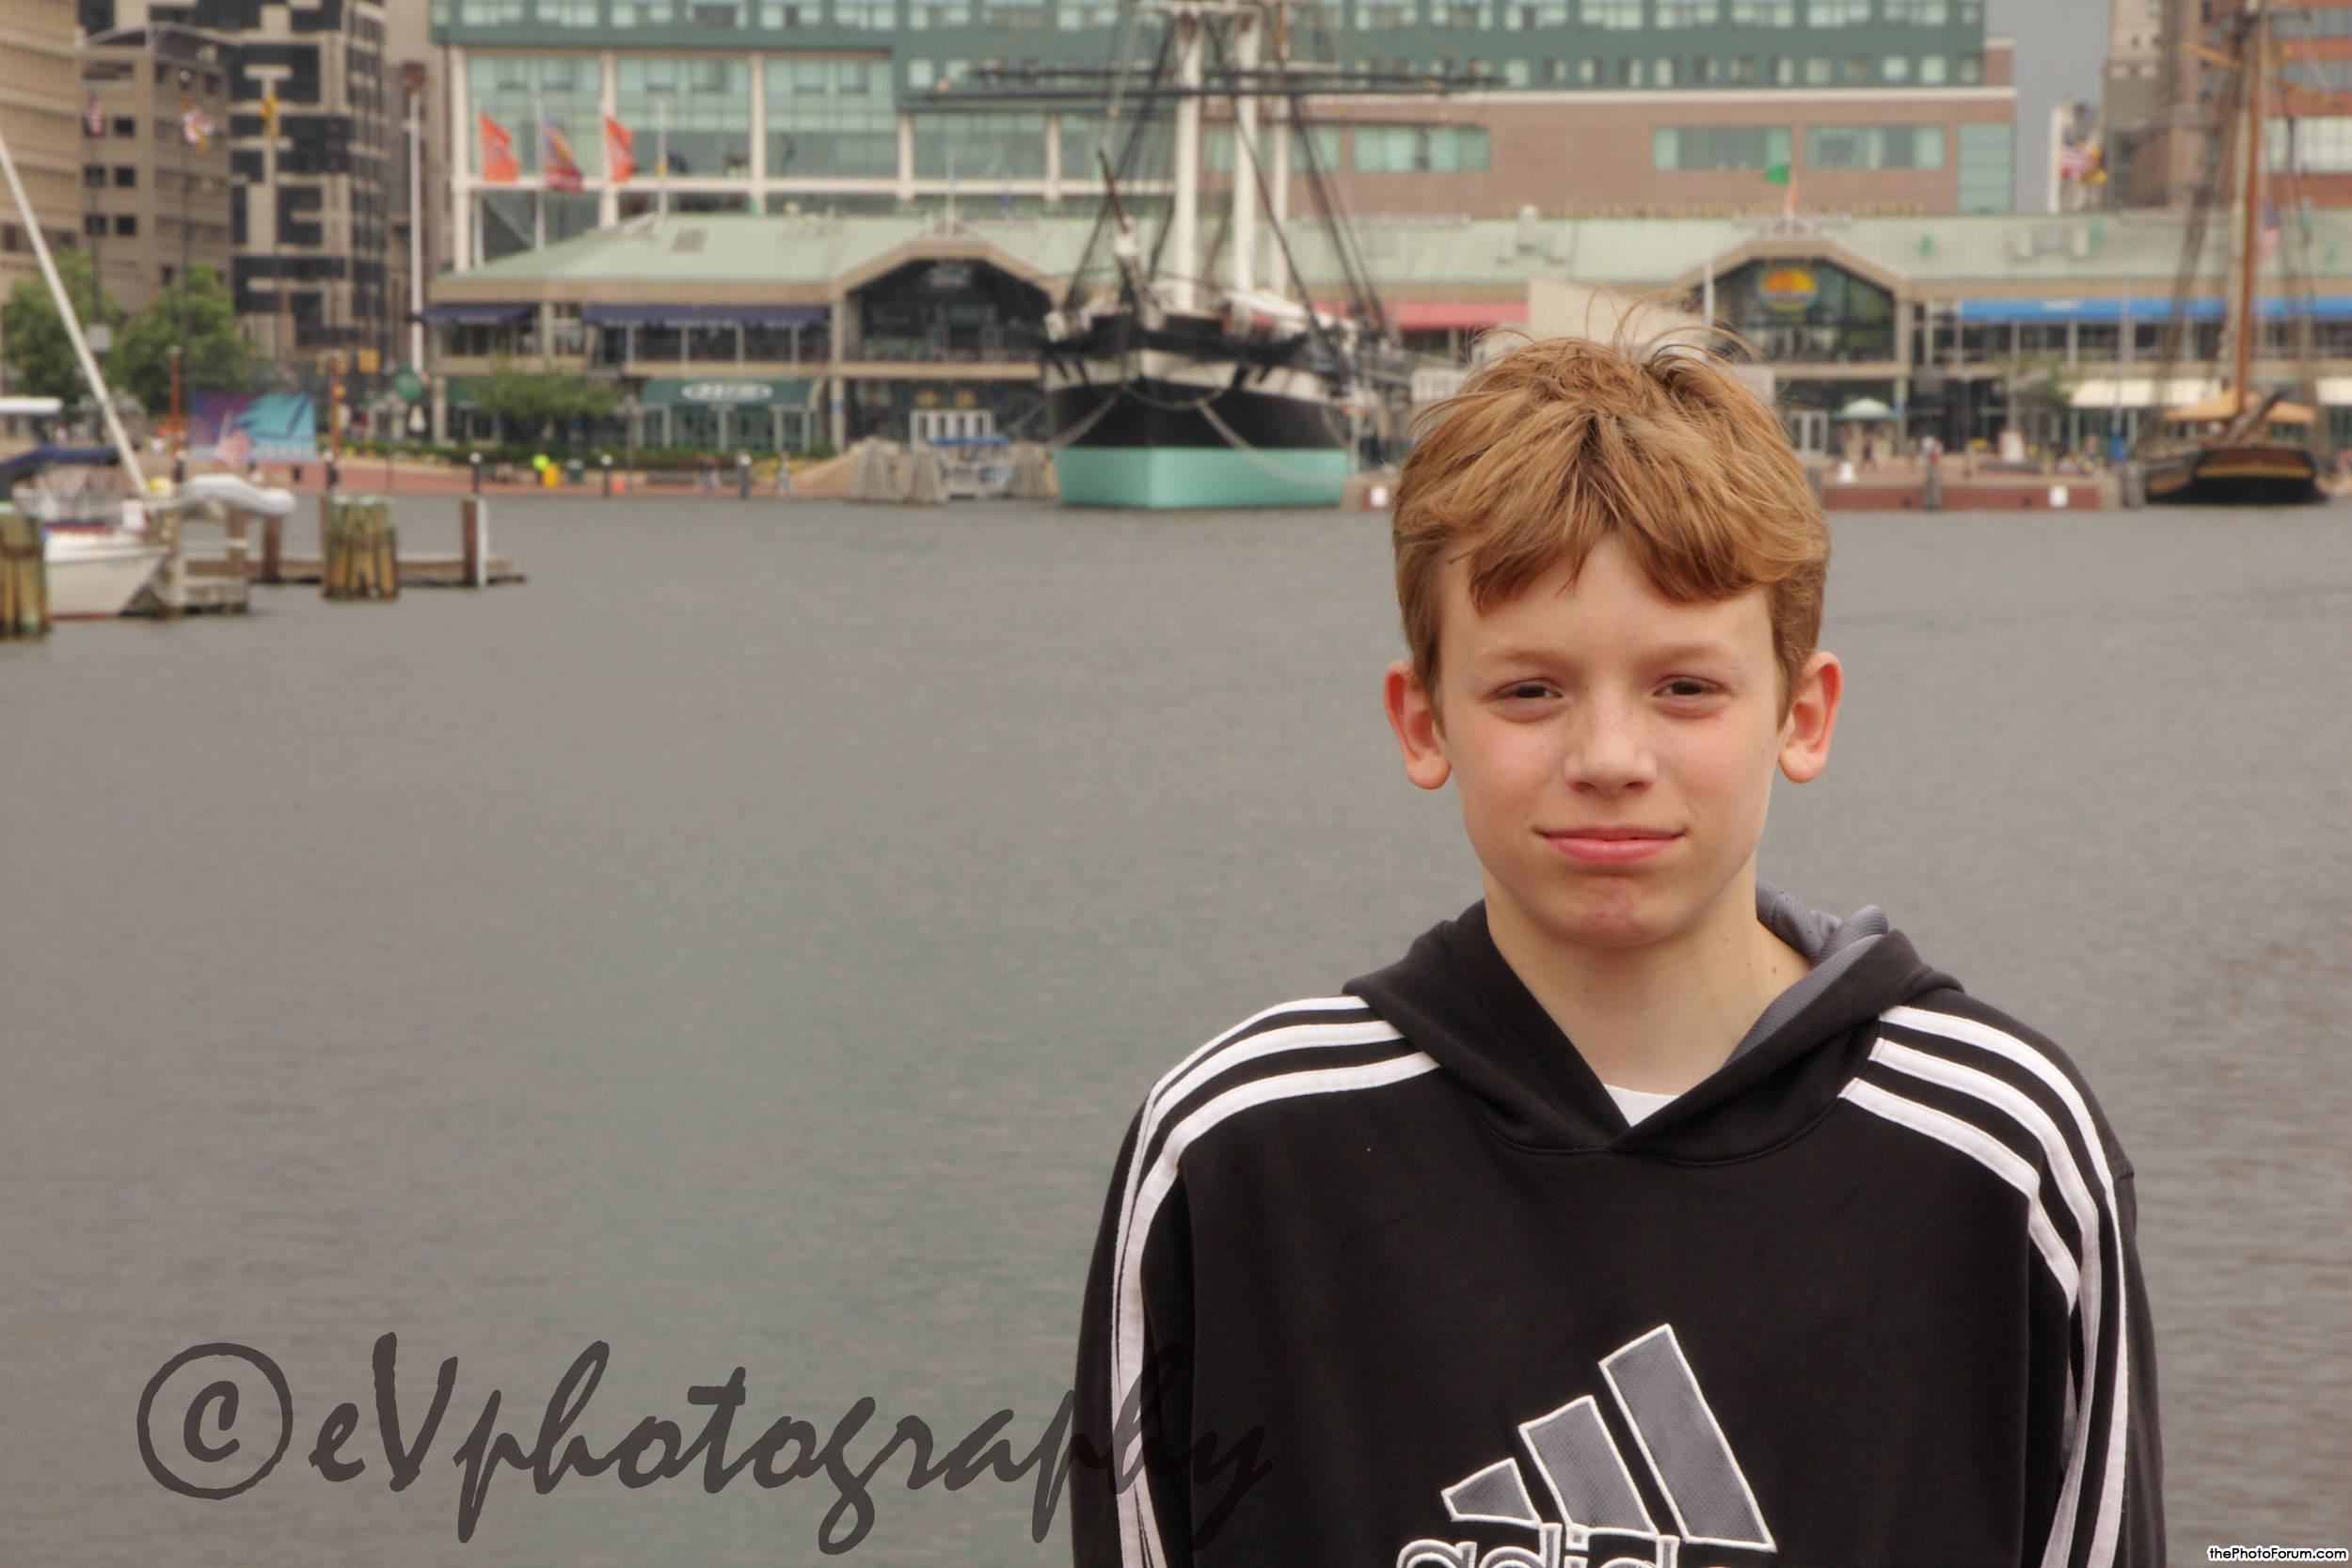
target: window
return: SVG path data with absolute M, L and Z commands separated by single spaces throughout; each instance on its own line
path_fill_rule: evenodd
M 910 90 L 920 92 L 930 92 L 940 80 L 931 58 L 915 57 L 907 62 L 907 85 Z
M 135 119 L 131 118 L 115 118 L 112 122 L 112 134 L 118 137 L 135 137 L 137 134 Z
M 1580 13 L 1581 22 L 1588 26 L 1613 30 L 1639 30 L 1643 25 L 1643 0 L 1581 0 Z
M 120 214 L 114 216 L 113 230 L 118 237 L 135 237 L 138 231 L 138 220 L 136 215 L 132 214 Z
M 1920 56 L 1918 63 L 1918 81 L 1925 86 L 1941 86 L 1947 81 L 1947 58 L 1940 55 L 1929 55 Z
M 1797 61 L 1790 56 L 1773 56 L 1771 61 L 1770 80 L 1773 86 L 1792 86 L 1796 83 Z
M 1042 113 L 995 112 L 988 113 L 935 113 L 914 117 L 914 172 L 924 178 L 949 178 L 985 182 L 1041 179 L 1045 168 L 1045 124 Z M 1230 128 L 1222 128 L 1227 141 L 1222 154 L 1231 165 Z
M 1531 30 L 1566 25 L 1569 16 L 1568 0 L 1541 0 L 1537 4 L 1506 3 L 1503 8 L 1503 30 Z
M 2014 125 L 2007 121 L 1963 124 L 1958 128 L 1957 210 L 1962 213 L 2007 212 L 2013 209 Z
M 2302 117 L 2292 122 L 2292 140 L 2290 144 L 2288 121 L 2273 119 L 2267 122 L 2265 139 L 2265 166 L 2273 172 L 2283 172 L 2288 168 L 2292 145 L 2292 166 L 2299 172 L 2331 173 L 2352 171 L 2352 117 Z
M 1807 86 L 1827 86 L 1834 80 L 1835 63 L 1826 57 L 1812 56 L 1806 58 L 1804 66 L 1804 81 Z
M 1119 7 L 1115 0 L 1089 0 L 1089 3 L 1064 3 L 1057 8 L 1057 26 L 1062 30 L 1073 31 L 1113 28 L 1119 24 Z
M 1956 81 L 1962 85 L 1979 85 L 1982 80 L 1982 57 L 1978 55 L 1965 55 L 1958 57 L 1956 64 Z
M 611 25 L 616 28 L 659 27 L 671 25 L 675 19 L 673 0 L 612 0 Z
M 1418 0 L 1359 0 L 1358 8 L 1359 26 L 1367 29 L 1393 29 L 1413 27 L 1418 24 Z
M 741 178 L 748 175 L 750 161 L 750 61 L 740 55 L 713 51 L 691 55 L 623 55 L 614 63 L 618 119 L 634 132 L 640 166 L 649 167 L 656 140 L 666 140 L 670 174 L 689 178 Z M 585 157 L 584 136 L 573 136 L 575 152 Z M 593 127 L 596 122 L 592 113 L 580 122 Z M 667 137 L 656 135 L 656 128 L 665 125 Z M 585 74 L 594 75 L 595 61 L 589 60 Z
M 83 168 L 83 182 L 86 187 L 102 187 L 105 185 L 107 179 L 106 166 L 99 164 L 86 164 Z
M 1796 0 L 1730 0 L 1730 22 L 1736 25 L 1776 27 L 1790 27 L 1796 24 Z
M 1454 172 L 1486 170 L 1488 166 L 1488 133 L 1485 127 L 1375 124 L 1359 123 L 1354 130 L 1354 167 L 1359 172 Z
M 108 231 L 107 215 L 101 214 L 85 214 L 83 217 L 85 233 L 91 236 L 103 236 Z
M 1883 58 L 1881 65 L 1881 77 L 1883 82 L 1891 84 L 1900 84 L 1909 80 L 1912 61 L 1906 55 L 1890 55 Z
M 1720 0 L 1656 0 L 1655 26 L 1660 29 L 1684 28 L 1715 25 L 1720 20 Z
M 1052 19 L 1043 0 L 987 0 L 985 20 L 994 26 L 1014 31 L 1030 31 L 1044 30 Z
M 768 166 L 771 179 L 849 176 L 888 176 L 897 173 L 897 115 L 891 89 L 891 63 L 886 59 L 770 58 L 765 68 L 768 106 Z M 934 80 L 930 60 L 909 61 L 910 86 L 928 91 Z M 925 74 L 919 82 L 911 78 L 918 69 Z
M 1790 161 L 1790 129 L 1784 125 L 1717 125 L 1713 126 L 1660 126 L 1653 132 L 1653 166 L 1660 171 L 1690 171 L 1765 168 Z
M 1673 86 L 1677 79 L 1676 62 L 1670 58 L 1659 58 L 1652 63 L 1651 86 L 1662 87 Z
M 1758 63 L 1754 57 L 1742 56 L 1723 62 L 1728 70 L 1724 79 L 1734 86 L 1756 86 L 1759 79 Z
M 1946 0 L 1884 0 L 1884 19 L 1888 24 L 1926 26 L 1941 26 L 1947 24 L 1948 8 Z
M 1575 63 L 1575 79 L 1578 86 L 1593 86 L 1597 83 L 1598 62 L 1591 56 L 1578 57 Z
M 118 188 L 135 188 L 137 184 L 137 167 L 131 166 L 116 166 L 112 171 L 112 184 Z
M 1530 61 L 1523 57 L 1509 57 L 1503 63 L 1503 77 L 1505 85 L 1512 87 L 1529 87 L 1532 84 L 1532 66 Z
M 742 12 L 740 5 L 729 0 L 719 0 L 718 4 L 709 0 L 691 0 L 688 11 L 689 20 L 697 26 L 738 27 L 741 25 Z
M 487 27 L 522 24 L 524 18 L 524 0 L 459 0 L 459 25 Z
M 1429 24 L 1434 27 L 1448 27 L 1465 30 L 1489 30 L 1491 26 L 1491 6 L 1487 0 L 1429 0 Z
M 1807 0 L 1806 20 L 1810 26 L 1824 28 L 1867 25 L 1870 19 L 1870 0 Z
M 548 25 L 583 28 L 596 27 L 601 24 L 599 0 L 536 0 L 536 15 L 539 22 Z
M 1945 131 L 1941 125 L 1816 125 L 1806 130 L 1805 161 L 1808 167 L 1827 169 L 1941 168 L 1945 160 Z
M 906 25 L 913 30 L 932 30 L 941 28 L 968 26 L 972 20 L 972 9 L 969 0 L 908 0 Z
M 1843 84 L 1849 86 L 1865 86 L 1870 84 L 1872 73 L 1872 61 L 1871 56 L 1857 55 L 1845 57 L 1843 64 Z

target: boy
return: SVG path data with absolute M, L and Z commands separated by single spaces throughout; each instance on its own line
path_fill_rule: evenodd
M 1077 1388 L 1073 1538 L 1081 1568 L 1240 1563 L 1276 1568 L 2105 1568 L 2162 1562 L 2160 1469 L 2148 1313 L 2134 1245 L 2132 1169 L 2067 1058 L 1921 961 L 1876 908 L 1839 923 L 1755 880 L 1772 770 L 1804 784 L 1825 766 L 1843 676 L 1816 644 L 1829 544 L 1820 513 L 1772 413 L 1714 360 L 1562 339 L 1532 343 L 1480 369 L 1411 451 L 1392 522 L 1408 658 L 1388 670 L 1384 698 L 1412 783 L 1455 786 L 1486 897 L 1341 994 L 1270 1009 L 1200 1049 L 1152 1090 L 1121 1150 L 1088 1291 Z

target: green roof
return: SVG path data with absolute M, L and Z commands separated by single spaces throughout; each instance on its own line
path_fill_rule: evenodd
M 2178 265 L 2185 217 L 2176 212 L 1829 217 L 1798 234 L 1772 233 L 1763 219 L 1597 217 L 1369 218 L 1356 225 L 1360 257 L 1376 288 L 1408 297 L 1499 297 L 1539 277 L 1641 288 L 1671 283 L 1759 238 L 1793 251 L 1827 245 L 1931 293 L 2169 294 Z M 533 299 L 575 292 L 610 298 L 618 291 L 654 295 L 670 287 L 755 294 L 763 286 L 818 294 L 841 277 L 872 265 L 902 246 L 980 241 L 1042 274 L 1066 277 L 1077 262 L 1093 222 L 1089 214 L 1009 216 L 981 212 L 949 230 L 931 215 L 827 215 L 673 214 L 665 223 L 594 232 L 437 278 L 430 291 L 436 300 Z M 2318 211 L 2302 244 L 2291 218 L 2275 268 L 2307 255 L 2314 284 L 2352 293 L 2352 211 Z M 1293 234 L 1294 255 L 1317 293 L 1335 288 L 1343 273 L 1325 234 L 1302 228 Z M 2202 277 L 2210 287 L 2221 277 L 2226 238 L 2219 224 L 2209 227 Z

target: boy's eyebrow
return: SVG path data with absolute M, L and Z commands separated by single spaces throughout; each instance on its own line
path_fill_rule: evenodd
M 1730 643 L 1718 639 L 1699 639 L 1636 651 L 1643 661 L 1669 663 L 1692 659 L 1709 659 L 1736 662 L 1740 655 Z M 1477 665 L 1552 664 L 1563 657 L 1559 650 L 1543 646 L 1511 647 L 1473 653 L 1470 661 Z

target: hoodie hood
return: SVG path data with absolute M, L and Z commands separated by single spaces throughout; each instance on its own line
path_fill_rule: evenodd
M 1757 919 L 1809 959 L 1814 968 L 1772 1001 L 1715 1073 L 1630 1129 L 1594 1070 L 1500 954 L 1492 941 L 1483 902 L 1422 934 L 1399 962 L 1348 983 L 1344 990 L 1362 999 L 1457 1083 L 1498 1133 L 1517 1145 L 1563 1152 L 1605 1148 L 1683 1161 L 1740 1159 L 1795 1136 L 1830 1108 L 1868 1051 L 1876 1018 L 1886 1009 L 1959 984 L 1926 964 L 1875 906 L 1840 922 L 1772 887 L 1757 885 Z

